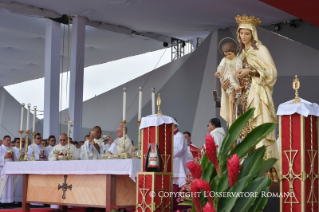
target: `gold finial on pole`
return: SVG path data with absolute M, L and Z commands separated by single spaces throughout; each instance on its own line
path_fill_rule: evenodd
M 293 81 L 293 86 L 292 86 L 295 91 L 295 99 L 293 100 L 293 104 L 297 104 L 300 103 L 300 99 L 298 94 L 298 90 L 300 87 L 300 82 L 297 75 L 295 75 L 295 79 Z
M 158 94 L 157 101 L 158 111 L 157 116 L 162 116 L 162 112 L 160 108 L 161 102 L 160 94 Z

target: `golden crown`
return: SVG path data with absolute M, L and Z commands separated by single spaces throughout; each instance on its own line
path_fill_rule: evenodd
M 259 18 L 257 18 L 257 19 L 253 16 L 248 17 L 245 13 L 243 16 L 237 15 L 236 19 L 235 17 L 237 23 L 239 24 L 237 25 L 244 24 L 251 24 L 255 26 L 256 28 L 261 22 Z

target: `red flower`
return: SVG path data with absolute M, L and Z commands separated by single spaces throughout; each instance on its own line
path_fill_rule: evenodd
M 198 188 L 204 191 L 206 195 L 205 195 L 208 199 L 211 205 L 215 205 L 214 204 L 211 194 L 211 188 L 209 183 L 204 180 L 200 179 L 194 179 L 198 182 L 197 183 Z
M 227 164 L 228 172 L 229 184 L 231 188 L 235 183 L 236 183 L 237 179 L 241 166 L 239 158 L 237 154 L 233 155 L 232 155 L 230 159 L 229 158 Z
M 214 139 L 211 135 L 207 134 L 206 137 L 206 154 L 208 159 L 213 163 L 218 174 L 219 174 L 219 164 L 217 158 L 217 146 L 215 144 Z
M 203 212 L 215 212 L 214 207 L 208 202 L 207 202 L 203 209 Z
M 201 212 L 199 211 L 201 211 L 201 206 L 199 196 L 199 190 L 200 192 L 198 185 L 196 184 L 198 184 L 197 180 L 199 179 L 195 179 L 192 184 L 191 187 L 191 196 L 193 200 L 196 210 L 197 211 Z
M 202 174 L 202 168 L 200 164 L 194 161 L 190 161 L 192 162 L 187 162 L 186 165 L 189 170 L 192 174 L 193 178 L 196 179 L 196 178 L 200 179 Z

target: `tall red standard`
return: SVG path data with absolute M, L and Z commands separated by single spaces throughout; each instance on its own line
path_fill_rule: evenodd
M 174 133 L 174 126 L 175 122 L 173 118 L 166 116 L 150 115 L 152 116 L 142 117 L 140 128 L 142 131 L 141 135 L 142 143 L 142 155 L 141 162 L 142 172 L 138 172 L 137 183 L 137 198 L 136 211 L 141 212 L 151 212 L 155 211 L 168 212 L 173 211 L 173 198 L 169 195 L 173 190 L 173 155 L 174 151 L 173 147 Z M 152 171 L 150 172 L 147 170 L 153 170 L 161 163 L 160 169 L 156 172 Z
M 319 107 L 317 104 L 313 104 L 301 99 L 300 103 L 294 105 L 291 101 L 280 105 L 278 110 L 280 135 L 280 157 L 282 169 L 281 169 L 279 174 L 281 179 L 280 184 L 280 189 L 282 196 L 280 199 L 280 211 L 292 211 L 297 212 L 318 211 L 318 202 L 319 198 L 318 183 L 319 174 L 318 169 L 319 159 L 318 155 L 319 147 L 319 139 L 318 135 L 319 127 L 318 123 Z

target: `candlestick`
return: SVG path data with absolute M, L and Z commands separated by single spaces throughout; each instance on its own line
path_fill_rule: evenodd
M 20 135 L 20 140 L 19 155 L 19 161 L 23 161 L 24 159 L 24 157 L 22 153 L 22 138 L 23 136 L 22 135 L 24 131 L 22 130 L 19 131 Z
M 36 111 L 37 107 L 35 106 L 34 105 L 34 110 L 33 123 L 33 132 L 35 132 L 35 128 L 36 118 L 36 113 L 37 109 Z
M 20 121 L 21 119 L 20 124 L 20 131 L 24 130 L 23 129 L 22 126 L 23 128 L 23 122 L 24 108 L 25 104 L 23 102 L 21 105 L 21 117 Z
M 139 87 L 139 98 L 138 113 L 138 120 L 142 119 L 141 118 L 142 104 L 142 87 Z
M 28 107 L 27 120 L 26 127 L 26 131 L 29 131 L 29 121 L 30 109 L 31 105 L 29 102 Z
M 155 88 L 153 88 L 152 91 L 152 114 L 155 114 Z
M 34 107 L 33 125 L 33 132 L 31 133 L 32 135 L 33 141 L 32 148 L 32 152 L 31 161 L 35 161 L 36 160 L 35 157 L 34 145 L 35 135 L 36 134 L 35 129 L 35 123 L 37 111 L 37 107 L 35 106 Z
M 141 121 L 140 118 L 137 122 L 138 126 L 138 147 L 137 154 L 137 158 L 140 159 L 142 154 L 141 153 L 141 134 L 140 125 Z
M 71 121 L 69 115 L 68 116 L 68 122 L 67 120 L 68 126 L 68 146 L 66 160 L 71 160 L 73 159 L 70 151 L 70 138 L 69 140 L 71 132 L 71 128 L 73 125 L 72 126 L 73 121 Z
M 124 87 L 123 90 L 123 120 L 126 120 L 126 87 Z
M 26 135 L 26 142 L 25 146 L 26 146 L 25 150 L 24 161 L 28 161 L 29 160 L 28 155 L 28 143 L 29 135 L 30 131 L 28 130 L 25 131 Z M 21 140 L 20 141 L 21 143 Z

